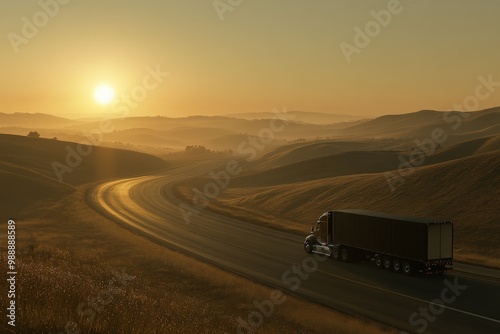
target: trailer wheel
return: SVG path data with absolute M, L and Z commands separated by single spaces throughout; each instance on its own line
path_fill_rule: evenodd
M 310 254 L 311 253 L 313 252 L 313 247 L 310 241 L 306 241 L 304 244 L 304 248 L 305 252 Z
M 402 269 L 403 273 L 407 275 L 411 275 L 412 274 L 414 269 L 412 263 L 408 261 L 404 261 L 402 265 Z
M 378 255 L 375 258 L 375 263 L 378 268 L 382 268 L 383 260 L 382 262 L 382 257 Z
M 349 262 L 351 259 L 351 255 L 349 250 L 348 247 L 342 247 L 340 250 L 340 255 L 341 261 L 345 262 Z
M 340 259 L 340 251 L 338 247 L 333 247 L 331 253 L 333 259 L 337 261 L 341 260 Z
M 396 258 L 393 259 L 392 267 L 395 272 L 399 272 L 401 269 L 401 263 L 400 259 Z
M 392 262 L 390 257 L 384 257 L 383 263 L 384 269 L 391 270 L 392 266 Z

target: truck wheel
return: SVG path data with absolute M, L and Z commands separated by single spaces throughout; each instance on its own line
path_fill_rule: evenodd
M 391 270 L 392 266 L 392 262 L 390 257 L 384 257 L 383 262 L 384 269 Z
M 404 261 L 402 265 L 402 269 L 403 273 L 407 275 L 411 275 L 413 272 L 413 267 L 412 263 L 408 261 Z
M 375 263 L 378 268 L 382 268 L 383 260 L 382 262 L 382 257 L 377 255 L 375 258 Z
M 331 252 L 332 257 L 334 260 L 339 261 L 340 259 L 340 252 L 338 247 L 334 247 Z
M 340 250 L 340 255 L 341 261 L 345 262 L 349 262 L 351 259 L 350 251 L 349 251 L 348 247 L 342 247 Z
M 396 258 L 393 259 L 392 267 L 395 272 L 399 272 L 401 269 L 401 263 L 400 259 Z
M 310 254 L 311 253 L 313 252 L 313 247 L 310 241 L 306 241 L 304 244 L 304 248 L 305 252 Z

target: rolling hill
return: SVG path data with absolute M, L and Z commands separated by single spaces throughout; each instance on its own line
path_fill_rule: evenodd
M 355 151 L 393 150 L 401 145 L 398 141 L 390 140 L 318 140 L 306 142 L 298 142 L 281 146 L 267 152 L 254 161 L 250 162 L 246 167 L 250 169 L 259 170 L 263 169 L 266 170 L 316 158 L 324 157 L 344 152 Z
M 67 127 L 68 126 L 75 125 L 81 123 L 78 121 L 69 119 L 41 113 L 20 113 L 19 112 L 10 114 L 6 113 L 0 113 L 0 128 L 6 127 L 10 128 L 14 127 L 39 129 L 44 128 L 50 129 Z
M 233 187 L 245 187 L 248 183 L 256 187 L 263 187 L 347 175 L 379 173 L 398 169 L 402 160 L 409 161 L 413 151 L 375 150 L 379 148 L 384 148 L 397 145 L 396 141 L 379 140 L 377 141 L 320 141 L 282 146 L 264 155 L 255 161 L 245 165 L 244 172 L 241 176 L 233 178 L 231 182 Z M 425 166 L 473 156 L 477 154 L 492 152 L 500 149 L 500 135 L 480 138 L 462 142 L 443 148 L 436 148 L 432 154 L 424 155 L 425 159 L 419 163 L 420 155 L 412 161 L 414 166 Z M 362 151 L 363 148 L 371 148 L 371 151 Z
M 359 121 L 367 117 L 349 115 L 343 114 L 337 114 L 316 112 L 294 111 L 289 111 L 290 114 L 294 116 L 294 121 L 321 125 L 338 123 Z M 249 120 L 270 119 L 276 116 L 271 112 L 256 112 L 252 113 L 237 113 L 224 115 L 227 117 Z
M 346 175 L 373 173 L 377 173 L 392 170 L 397 168 L 399 162 L 398 158 L 399 152 L 393 151 L 352 151 L 348 152 L 343 152 L 321 157 L 297 162 L 274 168 L 265 171 L 253 172 L 232 179 L 231 183 L 233 187 L 244 187 L 250 184 L 254 187 L 259 187 L 299 182 Z
M 248 217 L 254 217 L 290 228 L 307 232 L 308 226 L 314 223 L 318 216 L 325 211 L 333 209 L 353 208 L 370 210 L 422 217 L 433 217 L 439 219 L 452 219 L 455 223 L 456 249 L 463 254 L 473 254 L 490 257 L 500 257 L 500 251 L 497 246 L 500 242 L 500 151 L 497 150 L 489 153 L 477 154 L 468 157 L 416 168 L 412 174 L 405 178 L 392 192 L 383 173 L 350 175 L 322 179 L 304 182 L 266 187 L 254 187 L 250 180 L 236 188 L 227 189 L 216 205 L 220 205 L 226 211 L 239 211 Z
M 339 130 L 360 122 L 348 122 L 331 124 L 325 121 L 314 124 L 303 122 L 300 117 L 316 113 L 290 112 L 286 114 L 262 113 L 263 118 L 249 119 L 221 116 L 194 116 L 175 118 L 159 116 L 153 117 L 121 117 L 107 119 L 110 132 L 104 133 L 102 144 L 108 146 L 118 143 L 140 147 L 154 147 L 172 150 L 182 150 L 189 145 L 204 145 L 213 150 L 237 149 L 238 145 L 247 140 L 248 136 L 258 136 L 269 132 L 270 127 L 276 126 L 280 129 L 272 133 L 273 138 L 278 142 L 270 146 L 282 145 L 284 140 L 328 138 L 336 137 Z M 0 132 L 6 134 L 25 135 L 30 131 L 36 130 L 45 138 L 51 138 L 55 137 L 61 140 L 78 142 L 85 139 L 84 133 L 101 129 L 101 120 L 89 119 L 72 120 L 44 114 L 16 113 L 14 114 L 0 114 Z M 283 128 L 282 122 L 272 123 L 276 117 L 290 117 Z
M 461 142 L 443 148 L 435 151 L 435 153 L 427 157 L 425 161 L 425 165 L 435 164 L 448 161 L 472 156 L 477 154 L 493 152 L 493 151 L 500 150 L 500 134 L 495 136 L 489 136 Z
M 0 213 L 8 215 L 13 215 L 37 201 L 58 198 L 73 191 L 75 186 L 110 178 L 119 178 L 145 174 L 165 168 L 166 164 L 164 160 L 146 154 L 130 151 L 99 147 L 93 147 L 91 153 L 86 156 L 81 156 L 81 162 L 77 163 L 78 159 L 73 154 L 69 165 L 67 159 L 69 152 L 78 152 L 78 144 L 54 140 L 10 135 L 0 135 L 0 182 L 4 191 L 0 192 Z M 59 182 L 54 168 L 56 162 L 71 169 L 60 174 L 63 182 Z
M 448 137 L 446 144 L 453 144 L 462 141 L 475 139 L 500 133 L 500 107 L 488 109 L 468 113 L 454 112 L 445 112 L 426 110 L 412 113 L 396 115 L 388 115 L 382 116 L 370 121 L 338 131 L 347 137 L 382 138 L 408 138 L 412 140 L 427 138 L 431 138 L 434 129 L 441 129 Z

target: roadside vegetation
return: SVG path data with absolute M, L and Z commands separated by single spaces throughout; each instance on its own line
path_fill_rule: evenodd
M 246 319 L 256 309 L 252 302 L 268 299 L 272 289 L 170 250 L 137 236 L 98 214 L 84 204 L 85 189 L 81 186 L 75 193 L 55 204 L 46 203 L 36 211 L 41 213 L 40 218 L 19 217 L 18 222 L 18 303 L 18 333 L 215 333 L 238 333 L 238 318 Z M 369 321 L 361 320 L 291 296 L 286 296 L 286 301 L 276 307 L 272 316 L 266 318 L 262 325 L 252 329 L 252 333 L 384 333 L 390 329 Z M 6 256 L 6 249 L 1 249 L 2 261 Z M 57 217 L 50 213 L 55 211 L 61 212 Z
M 391 191 L 383 174 L 378 172 L 328 177 L 320 177 L 314 180 L 289 183 L 286 169 L 281 168 L 278 175 L 273 169 L 258 173 L 270 183 L 255 185 L 258 181 L 252 181 L 252 170 L 248 171 L 249 175 L 244 175 L 234 178 L 217 198 L 209 198 L 207 209 L 222 214 L 303 236 L 307 234 L 310 227 L 323 212 L 337 209 L 354 208 L 412 216 L 432 218 L 454 221 L 454 260 L 494 268 L 500 268 L 500 248 L 496 246 L 500 241 L 500 227 L 498 223 L 498 209 L 500 205 L 500 191 L 497 186 L 500 182 L 500 150 L 489 152 L 432 164 L 416 168 L 395 191 Z M 193 189 L 203 190 L 204 185 L 213 180 L 208 177 L 193 179 L 177 185 L 174 193 L 187 202 L 192 203 L 195 196 Z M 315 170 L 315 160 L 310 160 L 309 170 Z M 273 177 L 266 177 L 266 172 Z

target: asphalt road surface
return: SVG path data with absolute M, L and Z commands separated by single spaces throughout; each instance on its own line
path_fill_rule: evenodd
M 303 298 L 352 314 L 378 321 L 410 333 L 500 333 L 500 279 L 497 271 L 482 271 L 479 267 L 454 265 L 456 270 L 439 277 L 419 276 L 408 276 L 378 269 L 370 262 L 344 263 L 316 255 L 306 254 L 303 249 L 303 238 L 221 215 L 205 210 L 192 211 L 193 204 L 182 201 L 172 193 L 173 185 L 194 175 L 208 175 L 210 171 L 207 166 L 200 165 L 191 167 L 184 167 L 154 175 L 108 182 L 95 187 L 89 195 L 89 203 L 100 212 L 140 234 L 168 247 L 196 257 L 222 268 Z M 307 235 L 311 222 L 304 223 L 304 237 Z M 248 314 L 241 314 L 242 319 L 247 319 Z

